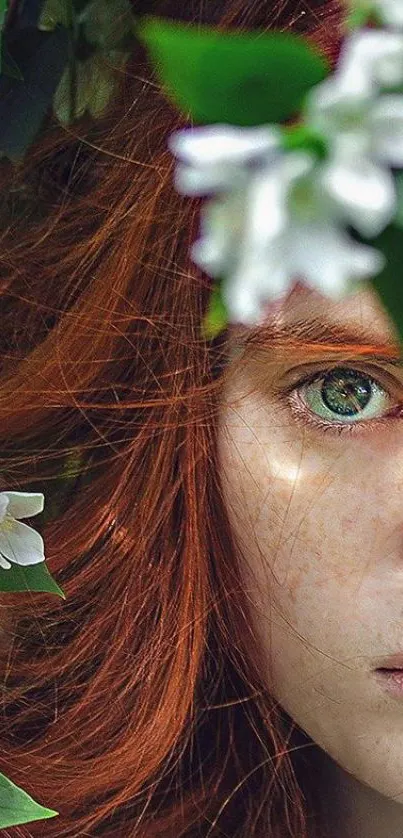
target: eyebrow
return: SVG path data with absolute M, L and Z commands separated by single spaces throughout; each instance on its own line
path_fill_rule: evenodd
M 323 321 L 316 318 L 306 320 L 288 324 L 274 323 L 260 325 L 248 330 L 250 331 L 240 340 L 248 354 L 255 348 L 270 352 L 279 348 L 294 350 L 311 350 L 333 354 L 345 354 L 350 352 L 356 355 L 365 356 L 396 366 L 403 366 L 403 359 L 399 345 L 395 342 L 376 343 L 368 330 L 344 326 Z

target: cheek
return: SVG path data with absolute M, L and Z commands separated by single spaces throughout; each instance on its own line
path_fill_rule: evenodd
M 297 605 L 297 591 L 303 586 L 319 590 L 330 582 L 341 584 L 362 570 L 360 557 L 366 560 L 374 553 L 374 541 L 383 540 L 390 523 L 385 516 L 384 494 L 380 472 L 374 465 L 374 458 L 368 461 L 368 452 L 351 440 L 333 439 L 332 444 L 319 436 L 315 439 L 297 428 L 282 410 L 255 402 L 251 397 L 234 412 L 229 411 L 220 438 L 221 467 L 227 504 L 238 541 L 253 558 L 253 571 L 270 583 L 270 592 Z M 386 492 L 390 499 L 390 482 Z
M 320 740 L 317 710 L 326 705 L 325 726 L 332 711 L 332 681 L 336 691 L 342 677 L 345 684 L 344 703 L 349 701 L 349 687 L 345 677 L 345 664 L 373 651 L 367 640 L 379 570 L 377 559 L 394 522 L 378 512 L 385 509 L 382 481 L 363 445 L 351 440 L 320 441 L 299 431 L 276 409 L 260 405 L 248 397 L 247 401 L 228 413 L 220 440 L 220 449 L 224 488 L 229 515 L 243 559 L 244 580 L 254 611 L 254 618 L 266 661 L 270 690 L 286 710 L 306 729 L 313 729 Z M 357 697 L 352 686 L 350 699 L 353 704 Z

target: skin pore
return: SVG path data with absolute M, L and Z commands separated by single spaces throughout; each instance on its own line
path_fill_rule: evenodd
M 286 300 L 269 308 L 264 325 L 268 335 L 267 346 L 248 346 L 233 329 L 234 354 L 224 392 L 219 431 L 219 453 L 225 501 L 242 560 L 245 586 L 262 652 L 262 668 L 267 687 L 284 709 L 319 747 L 322 785 L 318 790 L 324 835 L 335 838 L 403 838 L 403 700 L 389 696 L 377 683 L 373 671 L 385 656 L 403 651 L 403 409 L 403 378 L 393 326 L 374 291 L 367 286 L 335 303 L 299 285 Z M 349 346 L 343 350 L 316 334 L 316 326 L 326 321 L 336 336 L 346 329 L 353 334 Z M 296 338 L 300 326 L 311 335 L 312 346 L 286 346 L 278 337 Z

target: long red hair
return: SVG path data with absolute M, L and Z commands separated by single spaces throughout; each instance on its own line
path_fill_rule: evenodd
M 22 168 L 1 162 L 1 232 L 0 429 L 2 490 L 44 491 L 47 507 L 55 511 L 42 528 L 50 569 L 66 593 L 66 602 L 45 594 L 2 595 L 2 695 L 0 769 L 42 803 L 61 812 L 58 818 L 3 830 L 4 836 L 102 836 L 148 838 L 311 838 L 314 834 L 314 770 L 303 773 L 304 737 L 292 748 L 293 723 L 268 694 L 259 671 L 259 654 L 241 581 L 241 569 L 222 500 L 215 442 L 217 407 L 228 356 L 225 335 L 208 344 L 201 336 L 200 323 L 210 291 L 209 280 L 189 260 L 189 248 L 197 233 L 199 206 L 175 193 L 172 183 L 174 163 L 166 144 L 168 134 L 185 123 L 161 93 L 142 46 L 138 45 L 108 115 L 94 126 L 85 120 L 65 131 L 52 123 L 28 154 Z M 196 15 L 189 0 L 155 0 L 151 10 L 158 15 L 240 29 L 279 27 L 310 33 L 332 59 L 337 54 L 340 11 L 328 1 L 311 3 L 310 10 L 290 0 L 271 7 L 256 0 L 208 0 Z M 61 485 L 58 478 L 74 456 L 80 476 Z M 133 5 L 138 14 L 149 13 L 147 1 Z

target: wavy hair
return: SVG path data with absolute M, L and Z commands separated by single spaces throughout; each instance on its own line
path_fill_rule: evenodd
M 0 769 L 42 803 L 61 812 L 58 818 L 3 830 L 8 838 L 102 836 L 125 838 L 313 838 L 315 834 L 315 775 L 313 763 L 303 763 L 309 742 L 267 692 L 261 676 L 258 645 L 251 626 L 238 556 L 222 499 L 216 445 L 217 408 L 228 359 L 226 336 L 207 343 L 201 336 L 200 323 L 210 291 L 209 279 L 189 261 L 189 247 L 197 232 L 199 203 L 176 195 L 172 185 L 173 161 L 165 143 L 169 133 L 185 124 L 161 93 L 142 46 L 138 43 L 109 112 L 96 126 L 84 119 L 70 129 L 52 123 L 30 151 L 22 167 L 1 161 L 0 238 L 1 331 L 0 336 L 0 471 L 3 490 L 44 491 L 49 514 L 42 527 L 50 569 L 66 592 L 66 602 L 45 594 L 2 595 L 1 604 L 3 686 L 1 706 Z M 257 0 L 212 0 L 199 4 L 181 0 L 138 1 L 133 11 L 180 19 L 212 23 L 224 29 L 289 28 L 310 34 L 333 60 L 339 47 L 339 4 L 310 0 L 310 5 L 288 0 L 273 5 Z

